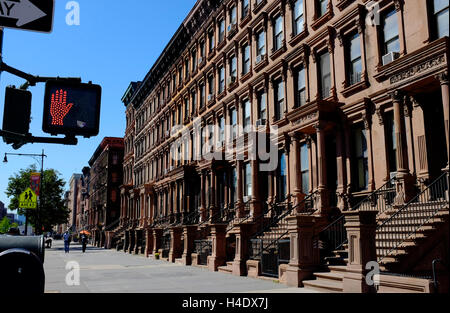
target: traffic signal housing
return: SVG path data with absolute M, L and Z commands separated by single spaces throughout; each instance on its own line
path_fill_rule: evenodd
M 5 91 L 5 96 L 4 111 L 2 131 L 3 131 L 25 136 L 29 134 L 29 129 L 30 123 L 32 94 L 28 91 L 14 88 L 15 87 L 7 87 Z M 3 138 L 4 142 L 8 144 L 16 143 L 17 139 L 4 135 Z
M 90 137 L 98 135 L 99 131 L 102 86 L 91 84 L 85 84 L 77 82 L 65 80 L 49 80 L 46 84 L 44 103 L 43 126 L 43 131 L 52 135 L 64 134 L 70 136 L 79 136 Z

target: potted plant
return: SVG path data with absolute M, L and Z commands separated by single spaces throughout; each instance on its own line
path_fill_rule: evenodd
M 159 253 L 155 253 L 154 257 L 155 257 L 156 260 L 159 260 L 160 256 L 160 254 Z

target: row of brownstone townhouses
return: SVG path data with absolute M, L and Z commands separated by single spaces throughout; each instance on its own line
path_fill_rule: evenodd
M 144 79 L 130 84 L 122 99 L 125 106 L 126 128 L 123 144 L 123 177 L 117 197 L 120 210 L 98 227 L 99 217 L 104 218 L 101 208 L 92 205 L 95 219 L 88 222 L 94 232 L 97 244 L 122 251 L 241 276 L 270 277 L 288 285 L 331 292 L 448 291 L 449 215 L 449 43 L 449 0 L 198 0 Z M 93 166 L 89 175 L 98 175 Z

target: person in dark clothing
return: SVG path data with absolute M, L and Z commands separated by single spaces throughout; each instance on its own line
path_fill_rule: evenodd
M 66 231 L 63 236 L 64 242 L 65 253 L 69 253 L 71 237 L 69 233 L 69 232 Z
M 87 241 L 88 241 L 87 235 L 83 233 L 81 236 L 82 250 L 83 253 L 85 253 L 87 245 Z

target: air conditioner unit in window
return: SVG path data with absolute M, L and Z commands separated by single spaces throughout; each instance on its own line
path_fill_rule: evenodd
M 390 52 L 382 57 L 382 61 L 383 65 L 386 65 L 392 62 L 400 57 L 400 54 L 397 52 Z
M 261 126 L 265 126 L 266 124 L 266 119 L 260 119 L 256 121 L 256 125 L 257 127 Z
M 265 56 L 264 54 L 259 54 L 261 55 L 257 55 L 256 60 L 256 64 L 258 64 L 263 61 Z
M 232 84 L 236 82 L 236 77 L 234 76 L 230 76 L 229 78 L 228 76 L 227 83 L 228 85 Z

